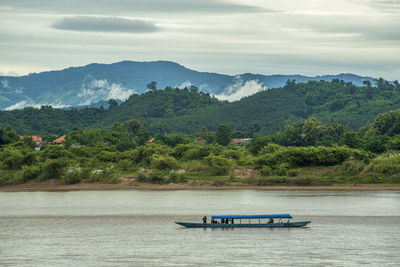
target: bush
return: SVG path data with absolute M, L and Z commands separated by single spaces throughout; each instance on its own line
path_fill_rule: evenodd
M 227 181 L 225 179 L 219 178 L 214 180 L 213 179 L 212 185 L 215 186 L 222 186 L 227 184 Z
M 230 167 L 232 166 L 232 162 L 228 159 L 225 158 L 221 156 L 215 156 L 212 154 L 209 155 L 209 156 L 205 158 L 210 167 L 211 174 L 220 175 L 228 174 L 229 172 Z
M 131 161 L 127 159 L 123 159 L 123 160 L 118 161 L 117 166 L 117 168 L 123 171 L 126 171 L 131 169 L 133 165 Z
M 194 161 L 189 161 L 182 163 L 182 168 L 187 172 L 205 172 L 209 167 L 202 162 L 198 160 L 192 160 Z
M 177 163 L 176 159 L 170 156 L 153 155 L 151 161 L 151 166 L 156 169 L 160 170 L 171 169 L 176 169 L 177 167 Z
M 65 175 L 63 176 L 63 180 L 65 184 L 73 184 L 81 182 L 83 178 L 84 179 L 88 177 L 86 176 L 85 178 L 85 174 L 81 167 L 77 166 L 75 167 L 71 167 L 67 169 Z
M 116 162 L 117 160 L 118 155 L 117 152 L 101 151 L 95 156 L 100 160 L 98 161 L 105 162 Z
M 275 174 L 279 176 L 286 176 L 289 168 L 289 164 L 287 163 L 283 163 L 279 165 L 275 170 Z
M 24 181 L 26 181 L 38 178 L 40 175 L 42 171 L 41 167 L 39 166 L 31 165 L 33 166 L 24 166 L 23 169 L 23 177 Z
M 23 175 L 21 172 L 12 172 L 6 171 L 8 172 L 0 172 L 0 186 L 16 185 L 24 182 Z
M 169 182 L 167 178 L 166 180 L 164 176 L 161 172 L 157 171 L 152 171 L 152 172 L 148 174 L 141 172 L 139 172 L 138 176 L 137 181 L 146 183 L 159 184 L 165 184 Z
M 320 146 L 318 147 L 282 147 L 274 152 L 264 154 L 260 153 L 262 156 L 257 157 L 255 161 L 256 166 L 260 168 L 265 165 L 275 168 L 282 163 L 287 163 L 291 169 L 292 168 L 310 166 L 333 166 L 342 163 L 347 160 L 357 160 L 365 162 L 369 162 L 369 159 L 373 157 L 373 154 L 363 151 L 349 148 L 345 146 L 338 146 L 328 147 Z
M 113 168 L 113 166 L 102 169 L 96 169 L 89 171 L 88 176 L 88 181 L 91 182 L 110 183 L 117 183 L 121 182 L 120 175 L 120 173 Z
M 290 183 L 295 185 L 302 186 L 308 186 L 312 184 L 315 180 L 315 179 L 308 177 L 296 177 L 298 178 L 294 178 L 290 180 Z
M 41 179 L 52 179 L 52 178 L 56 179 L 61 178 L 64 173 L 66 168 L 69 164 L 69 160 L 64 158 L 61 158 L 57 159 L 48 159 L 44 162 L 43 166 L 43 170 L 40 176 Z
M 287 171 L 287 176 L 294 177 L 296 177 L 298 174 L 296 170 L 295 169 L 291 169 Z
M 261 174 L 264 176 L 266 176 L 270 175 L 272 171 L 271 167 L 267 166 L 263 166 L 261 170 Z
M 171 171 L 169 174 L 168 178 L 168 182 L 171 183 L 184 183 L 188 180 L 185 174 L 178 171 Z

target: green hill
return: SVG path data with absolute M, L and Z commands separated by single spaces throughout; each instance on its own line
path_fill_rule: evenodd
M 376 115 L 383 112 L 400 108 L 400 86 L 396 81 L 392 84 L 382 79 L 377 80 L 377 86 L 372 86 L 368 83 L 364 86 L 356 86 L 351 83 L 335 79 L 331 82 L 319 81 L 310 81 L 306 83 L 298 83 L 291 81 L 281 88 L 266 90 L 232 103 L 221 101 L 206 93 L 199 93 L 195 87 L 181 89 L 168 87 L 164 90 L 160 90 L 139 95 L 132 95 L 124 102 L 119 105 L 113 102 L 109 109 L 99 108 L 69 109 L 55 109 L 49 106 L 9 111 L 0 111 L 0 128 L 10 124 L 18 133 L 31 134 L 39 134 L 45 132 L 61 134 L 71 131 L 74 127 L 79 128 L 91 128 L 108 127 L 117 121 L 124 122 L 133 118 L 139 119 L 153 135 L 160 133 L 193 133 L 199 130 L 201 126 L 205 126 L 211 130 L 215 130 L 218 124 L 227 123 L 234 130 L 248 131 L 260 134 L 272 134 L 282 129 L 286 124 L 314 117 L 326 122 L 332 118 L 345 125 L 351 130 L 355 130 L 373 120 Z

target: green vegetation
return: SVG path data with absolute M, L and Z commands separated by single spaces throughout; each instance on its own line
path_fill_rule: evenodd
M 61 146 L 45 141 L 41 150 L 35 150 L 35 145 L 28 137 L 22 141 L 10 125 L 0 129 L 0 185 L 7 186 L 23 183 L 31 180 L 38 181 L 56 179 L 60 184 L 89 183 L 120 183 L 123 176 L 134 177 L 130 183 L 151 183 L 155 184 L 188 183 L 193 186 L 200 185 L 220 186 L 227 185 L 251 185 L 258 186 L 281 185 L 318 185 L 375 183 L 400 184 L 400 109 L 377 115 L 373 122 L 362 127 L 358 132 L 348 131 L 346 127 L 334 120 L 324 123 L 315 118 L 311 118 L 288 125 L 281 131 L 269 136 L 254 136 L 250 133 L 233 131 L 225 124 L 219 125 L 215 134 L 204 127 L 197 133 L 192 135 L 172 134 L 161 134 L 150 140 L 150 134 L 138 119 L 129 119 L 125 124 L 113 122 L 110 127 L 102 129 L 72 129 Z M 234 137 L 249 137 L 254 137 L 250 143 L 238 146 L 229 141 Z M 46 137 L 52 140 L 54 136 L 47 133 Z
M 9 111 L 0 111 L 0 129 L 10 125 L 20 134 L 31 135 L 43 135 L 47 133 L 60 135 L 71 132 L 75 129 L 105 129 L 116 122 L 124 123 L 133 118 L 138 119 L 152 136 L 160 134 L 192 134 L 201 130 L 199 126 L 204 126 L 211 131 L 216 131 L 218 125 L 224 124 L 230 126 L 232 138 L 238 138 L 242 135 L 234 133 L 243 132 L 261 135 L 270 135 L 283 130 L 286 125 L 294 125 L 296 129 L 292 129 L 290 134 L 295 135 L 299 134 L 295 130 L 299 128 L 295 123 L 303 123 L 304 130 L 310 127 L 314 128 L 320 127 L 314 123 L 321 122 L 326 123 L 326 128 L 316 141 L 316 145 L 328 145 L 333 142 L 331 132 L 335 132 L 340 135 L 344 127 L 353 132 L 373 120 L 377 114 L 400 108 L 400 86 L 398 82 L 390 83 L 382 79 L 378 79 L 374 87 L 368 81 L 362 86 L 356 86 L 350 82 L 346 83 L 335 78 L 332 82 L 318 81 L 310 81 L 306 83 L 298 83 L 294 80 L 288 80 L 285 86 L 264 91 L 231 103 L 221 101 L 206 93 L 199 92 L 195 86 L 183 89 L 167 87 L 163 90 L 157 90 L 156 83 L 152 82 L 148 85 L 151 90 L 141 95 L 132 95 L 124 102 L 120 104 L 114 100 L 109 100 L 110 108 L 55 109 L 50 106 Z M 379 134 L 391 135 L 397 129 L 377 123 L 375 130 Z M 304 139 L 291 140 L 295 142 L 301 141 L 301 144 L 293 143 L 285 145 L 314 145 L 309 143 L 315 137 L 311 135 Z M 204 132 L 202 138 L 206 138 L 209 143 L 215 137 Z M 136 131 L 134 122 L 131 130 Z M 313 117 L 317 120 L 306 120 Z

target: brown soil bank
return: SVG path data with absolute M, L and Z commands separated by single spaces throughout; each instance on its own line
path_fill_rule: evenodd
M 327 186 L 259 186 L 237 185 L 234 184 L 230 185 L 216 186 L 207 184 L 199 185 L 195 185 L 187 183 L 181 184 L 166 184 L 162 185 L 142 183 L 135 182 L 133 183 L 103 184 L 93 183 L 81 183 L 69 185 L 61 184 L 54 180 L 47 180 L 49 181 L 37 182 L 29 182 L 24 184 L 9 186 L 1 186 L 0 191 L 62 191 L 85 190 L 241 190 L 245 189 L 262 190 L 285 190 L 289 191 L 302 190 L 327 191 L 366 191 L 389 190 L 400 190 L 400 185 L 384 184 L 359 184 L 355 185 L 351 184 L 339 184 Z

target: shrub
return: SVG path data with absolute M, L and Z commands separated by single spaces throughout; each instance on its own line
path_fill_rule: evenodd
M 81 167 L 77 166 L 75 167 L 69 167 L 66 171 L 65 175 L 63 176 L 63 180 L 65 184 L 73 184 L 81 182 L 82 180 L 86 178 L 83 171 Z
M 295 185 L 302 186 L 308 186 L 312 184 L 315 180 L 315 179 L 308 177 L 298 177 L 296 178 L 292 178 L 290 181 L 290 183 Z
M 287 176 L 294 177 L 298 175 L 297 171 L 295 169 L 291 169 L 287 171 Z
M 209 155 L 209 156 L 205 158 L 210 167 L 211 173 L 215 174 L 216 175 L 221 175 L 228 174 L 230 168 L 232 164 L 232 162 L 228 159 L 225 158 L 221 156 L 215 156 L 212 154 Z
M 286 176 L 289 168 L 289 164 L 287 163 L 283 163 L 279 165 L 275 170 L 275 174 L 279 176 Z
M 146 183 L 159 184 L 164 184 L 169 183 L 169 180 L 165 178 L 163 174 L 161 172 L 157 171 L 152 171 L 152 172 L 148 174 L 141 172 L 139 172 L 138 176 L 137 181 Z
M 50 179 L 54 178 L 56 179 L 61 178 L 62 174 L 63 175 L 66 168 L 69 164 L 69 160 L 64 158 L 60 158 L 58 159 L 48 159 L 44 162 L 43 166 L 43 170 L 40 176 L 41 179 Z
M 4 186 L 20 184 L 24 182 L 23 175 L 21 172 L 10 172 L 6 171 L 8 172 L 0 172 L 0 186 Z
M 116 162 L 117 160 L 118 154 L 116 152 L 102 151 L 95 156 L 100 160 L 98 161 L 107 162 Z
M 177 167 L 177 163 L 176 159 L 170 156 L 153 155 L 151 161 L 151 166 L 156 169 L 160 170 L 169 169 L 176 169 Z
M 117 183 L 121 182 L 119 172 L 115 170 L 113 166 L 112 166 L 102 169 L 95 169 L 91 170 L 88 174 L 88 181 L 91 182 L 111 183 Z
M 272 171 L 271 167 L 267 166 L 263 166 L 261 170 L 261 174 L 264 176 L 266 176 L 270 175 Z
M 185 174 L 178 171 L 171 171 L 169 174 L 168 178 L 168 182 L 171 183 L 184 183 L 188 180 Z
M 182 163 L 182 167 L 185 171 L 190 172 L 202 172 L 206 171 L 209 167 L 202 162 L 198 160 L 192 160 L 194 161 L 189 161 Z
M 349 148 L 345 146 L 339 146 L 327 147 L 322 146 L 318 147 L 282 147 L 274 152 L 263 154 L 255 159 L 256 166 L 261 168 L 264 164 L 273 168 L 283 163 L 287 163 L 292 168 L 310 166 L 330 166 L 339 164 L 347 160 L 357 160 L 367 162 L 372 158 L 373 154 L 363 151 Z
M 23 177 L 24 181 L 29 181 L 27 180 L 35 179 L 39 177 L 42 171 L 41 167 L 39 166 L 31 165 L 33 166 L 24 166 L 23 169 Z
M 22 167 L 24 159 L 24 155 L 20 151 L 13 149 L 7 149 L 2 153 L 1 158 L 2 161 L 4 166 L 8 169 L 18 169 Z
M 214 180 L 213 179 L 212 185 L 215 186 L 222 186 L 227 184 L 225 183 L 227 183 L 225 179 L 219 178 Z
M 133 165 L 131 161 L 127 159 L 123 159 L 123 160 L 118 161 L 117 166 L 117 168 L 123 171 L 126 171 L 132 168 Z

